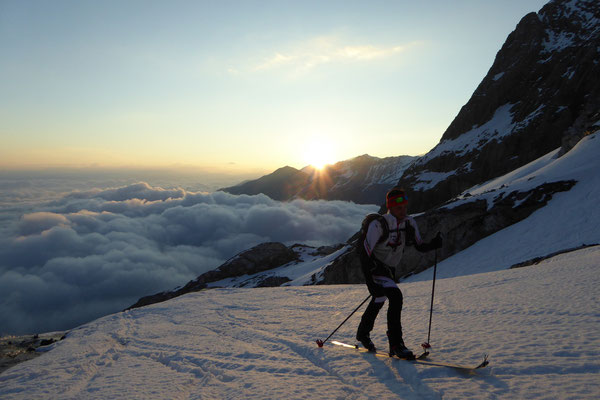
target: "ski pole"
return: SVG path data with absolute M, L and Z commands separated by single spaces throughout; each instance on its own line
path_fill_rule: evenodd
M 436 275 L 437 267 L 437 250 L 436 248 L 435 253 L 434 270 L 433 275 L 432 292 L 430 310 L 429 325 L 427 341 L 421 345 L 424 349 L 426 351 L 431 347 L 430 342 L 429 344 L 430 339 L 432 320 L 432 316 L 434 300 L 435 288 Z
M 369 296 L 363 300 L 359 306 L 339 325 L 328 337 L 324 340 L 317 339 L 316 342 L 319 347 L 323 347 L 323 345 L 347 320 L 371 297 L 370 293 Z

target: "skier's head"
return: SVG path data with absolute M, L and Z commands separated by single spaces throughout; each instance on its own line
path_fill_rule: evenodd
M 405 217 L 407 213 L 408 200 L 403 188 L 395 187 L 386 194 L 386 206 L 390 213 L 397 218 L 401 219 Z

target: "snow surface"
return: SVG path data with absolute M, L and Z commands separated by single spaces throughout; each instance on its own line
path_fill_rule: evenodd
M 556 193 L 546 206 L 536 211 L 527 218 L 479 241 L 472 246 L 438 264 L 438 277 L 443 278 L 500 270 L 508 268 L 515 264 L 560 251 L 585 245 L 600 243 L 600 208 L 597 203 L 600 198 L 600 176 L 598 172 L 598 155 L 600 151 L 600 132 L 584 137 L 569 153 L 558 158 L 558 149 L 510 173 L 467 191 L 474 196 L 460 198 L 446 207 L 450 208 L 473 200 L 486 199 L 490 205 L 495 197 L 506 195 L 516 190 L 523 192 L 534 188 L 544 183 L 575 179 L 578 183 L 567 192 Z M 428 279 L 424 274 L 408 278 L 409 281 Z
M 330 345 L 318 348 L 314 339 L 324 339 L 367 295 L 364 285 L 317 286 L 250 289 L 213 289 L 181 296 L 170 301 L 107 316 L 72 330 L 65 340 L 55 343 L 42 356 L 11 368 L 0 374 L 0 398 L 5 399 L 283 399 L 512 399 L 537 398 L 560 399 L 595 399 L 600 395 L 600 348 L 599 275 L 600 246 L 550 258 L 537 266 L 441 280 L 437 282 L 431 341 L 433 348 L 431 359 L 476 365 L 486 352 L 490 357 L 490 366 L 471 375 L 443 367 L 424 366 L 404 361 L 378 358 L 370 354 Z M 431 282 L 401 284 L 405 300 L 403 315 L 405 339 L 414 350 L 426 339 Z M 355 315 L 332 338 L 352 343 L 359 316 Z M 374 342 L 383 349 L 386 343 L 383 312 L 372 335 Z
M 515 125 L 511 110 L 514 104 L 506 104 L 499 107 L 489 121 L 479 126 L 474 126 L 470 131 L 466 132 L 454 139 L 444 140 L 418 161 L 421 165 L 434 158 L 453 153 L 458 156 L 466 154 L 474 150 L 479 149 L 486 143 L 492 140 L 497 140 L 506 135 L 511 133 Z
M 497 74 L 492 78 L 492 80 L 497 81 L 505 74 L 505 72 L 501 72 Z

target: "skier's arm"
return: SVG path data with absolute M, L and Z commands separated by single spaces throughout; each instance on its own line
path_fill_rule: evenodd
M 369 292 L 374 297 L 379 297 L 383 295 L 382 288 L 373 281 L 372 272 L 376 267 L 372 254 L 373 249 L 383 234 L 383 229 L 378 221 L 373 221 L 369 226 L 363 245 L 363 251 L 359 252 L 361 267 Z
M 372 256 L 372 252 L 375 246 L 383 235 L 383 228 L 378 220 L 374 220 L 369 224 L 363 245 L 365 251 L 370 258 Z

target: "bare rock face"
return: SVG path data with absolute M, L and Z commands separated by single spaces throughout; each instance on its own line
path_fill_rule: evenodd
M 201 275 L 194 281 L 198 284 L 204 284 L 221 280 L 227 278 L 253 274 L 281 266 L 297 259 L 298 255 L 292 250 L 281 243 L 271 242 L 260 244 L 252 248 L 237 255 L 216 269 L 205 273 Z
M 508 37 L 488 73 L 448 128 L 437 146 L 407 169 L 398 184 L 406 189 L 411 197 L 414 212 L 424 211 L 441 204 L 472 186 L 507 173 L 561 146 L 567 152 L 600 118 L 600 2 L 593 0 L 570 1 L 551 1 L 538 12 L 526 15 Z
M 271 242 L 267 242 L 258 245 L 235 256 L 214 270 L 209 271 L 201 275 L 197 278 L 187 283 L 184 287 L 171 291 L 163 292 L 141 298 L 133 305 L 128 308 L 130 309 L 165 301 L 184 294 L 201 290 L 207 287 L 208 283 L 219 281 L 223 279 L 249 275 L 268 270 L 281 266 L 298 259 L 298 254 L 281 243 Z M 290 280 L 284 277 L 271 277 L 263 279 L 258 286 L 278 286 Z

